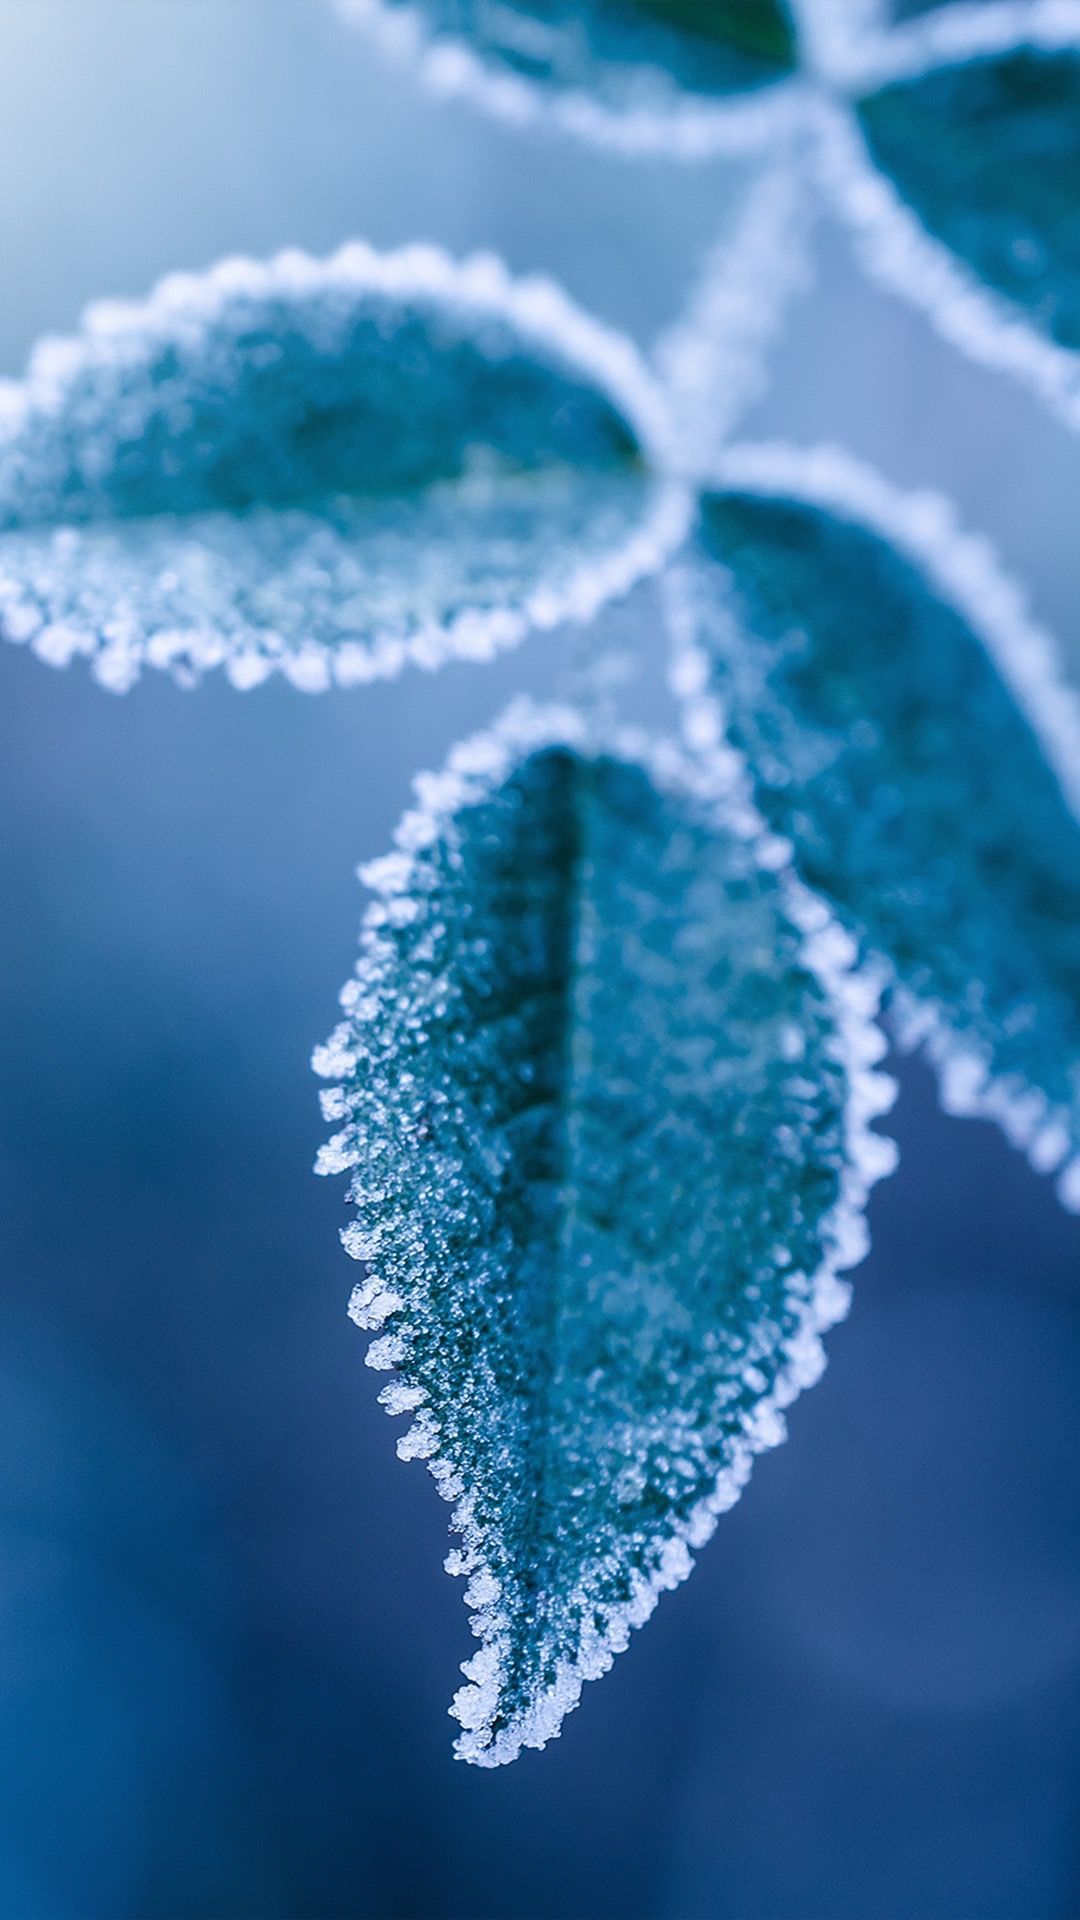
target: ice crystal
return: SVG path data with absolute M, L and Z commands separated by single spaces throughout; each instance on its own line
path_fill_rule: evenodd
M 684 593 L 677 609 L 695 639 L 680 668 L 684 690 L 716 698 L 719 725 L 753 770 L 753 796 L 771 828 L 790 843 L 802 878 L 827 899 L 867 952 L 885 962 L 899 989 L 894 1007 L 904 1038 L 925 1041 L 941 1068 L 947 1105 L 996 1117 L 1042 1169 L 1062 1168 L 1062 1196 L 1073 1205 L 1080 1197 L 1080 824 L 1080 733 L 1072 698 L 1054 678 L 1052 663 L 981 544 L 960 540 L 941 502 L 900 497 L 837 456 L 803 459 L 748 450 L 752 490 L 731 484 L 704 503 L 702 542 L 713 563 Z
M 125 688 L 145 661 L 187 678 L 222 662 L 236 686 L 251 686 L 277 667 L 306 689 L 388 675 L 410 657 L 431 665 L 450 652 L 479 657 L 563 616 L 588 617 L 602 600 L 656 566 L 681 527 L 678 490 L 660 486 L 647 472 L 660 417 L 648 376 L 628 345 L 585 318 L 546 282 L 512 282 L 490 258 L 458 265 L 429 248 L 380 257 L 356 245 L 321 263 L 290 253 L 266 265 L 233 260 L 206 275 L 170 278 L 147 303 L 92 308 L 77 339 L 39 347 L 25 382 L 0 391 L 0 626 L 57 665 L 85 653 L 106 685 Z
M 364 871 L 376 893 L 341 1025 L 314 1064 L 338 1084 L 324 1098 L 328 1117 L 343 1123 L 321 1157 L 321 1171 L 351 1169 L 355 1220 L 342 1237 L 366 1271 L 351 1308 L 359 1325 L 380 1330 L 367 1362 L 397 1373 L 382 1397 L 390 1412 L 417 1411 L 398 1453 L 427 1458 L 464 1541 L 447 1566 L 465 1575 L 481 1646 L 455 1703 L 463 1758 L 494 1766 L 553 1736 L 587 1678 L 601 1674 L 741 1490 L 753 1452 L 783 1437 L 780 1409 L 821 1371 L 820 1331 L 845 1310 L 847 1288 L 834 1276 L 865 1250 L 859 1210 L 869 1181 L 891 1164 L 888 1143 L 866 1132 L 865 1119 L 888 1104 L 870 986 L 846 974 L 850 944 L 820 906 L 776 871 L 774 845 L 677 758 L 592 748 L 571 716 L 521 711 L 453 756 L 448 774 L 419 781 L 420 810 L 405 817 L 394 854 Z
M 874 159 L 895 182 L 928 229 L 966 263 L 984 283 L 1019 306 L 1058 346 L 1080 349 L 1080 48 L 1051 51 L 1021 46 L 997 56 L 948 65 L 897 81 L 859 103 L 859 116 Z

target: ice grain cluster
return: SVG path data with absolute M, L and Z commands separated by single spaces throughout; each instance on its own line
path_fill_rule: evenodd
M 1080 0 L 728 0 L 592 0 L 584 7 L 561 0 L 336 0 L 340 11 L 414 64 L 436 91 L 462 94 L 509 121 L 551 127 L 626 153 L 662 152 L 689 161 L 735 152 L 784 157 L 794 176 L 811 180 L 850 226 L 864 267 L 924 310 L 943 334 L 970 356 L 1020 377 L 1067 425 L 1080 427 Z
M 676 607 L 691 642 L 681 681 L 690 697 L 713 696 L 722 737 L 747 758 L 755 802 L 772 830 L 789 845 L 802 880 L 823 897 L 897 988 L 894 1007 L 903 1038 L 925 1043 L 940 1066 L 948 1106 L 995 1117 L 1041 1171 L 1059 1170 L 1062 1197 L 1080 1206 L 1080 733 L 1075 695 L 1057 678 L 1046 638 L 1033 629 L 983 544 L 960 537 L 943 502 L 903 497 L 840 456 L 731 449 L 727 469 L 755 483 L 714 492 L 704 500 L 698 564 L 683 576 Z
M 463 1538 L 448 1567 L 465 1575 L 480 1646 L 455 1705 L 463 1757 L 494 1766 L 553 1735 L 587 1679 L 604 1671 L 738 1494 L 755 1451 L 783 1437 L 780 1409 L 821 1372 L 820 1331 L 846 1310 L 847 1287 L 834 1276 L 866 1248 L 859 1215 L 869 1181 L 892 1164 L 889 1145 L 865 1129 L 891 1088 L 872 1068 L 884 1045 L 869 1019 L 874 996 L 846 975 L 850 945 L 824 912 L 773 871 L 774 851 L 714 788 L 671 756 L 647 761 L 587 746 L 573 716 L 515 712 L 498 732 L 457 750 L 448 774 L 419 781 L 420 810 L 404 818 L 396 852 L 364 872 L 377 891 L 342 1023 L 315 1066 L 338 1083 L 323 1100 L 340 1128 L 319 1161 L 323 1172 L 351 1170 L 356 1215 L 343 1240 L 367 1271 L 351 1308 L 360 1325 L 379 1330 L 368 1363 L 397 1373 L 382 1397 L 391 1412 L 416 1412 L 398 1452 L 427 1457 Z
M 276 668 L 310 691 L 394 674 L 408 657 L 432 666 L 452 653 L 478 659 L 559 618 L 588 618 L 602 601 L 654 567 L 682 528 L 678 498 L 647 471 L 656 424 L 648 384 L 630 349 L 543 282 L 516 283 L 490 258 L 458 264 L 429 248 L 380 256 L 357 244 L 322 263 L 291 253 L 265 265 L 233 260 L 204 276 L 174 276 L 146 303 L 94 307 L 76 339 L 43 343 L 24 383 L 0 388 L 0 629 L 57 665 L 86 654 L 103 683 L 123 690 L 147 662 L 189 679 L 221 663 L 236 686 L 251 687 Z

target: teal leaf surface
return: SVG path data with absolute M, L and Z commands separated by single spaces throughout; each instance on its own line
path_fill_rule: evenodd
M 92 308 L 75 340 L 42 343 L 24 382 L 0 388 L 0 630 L 57 665 L 86 654 L 102 682 L 122 691 L 148 663 L 190 680 L 217 664 L 242 688 L 278 670 L 307 690 L 393 675 L 408 658 L 430 666 L 451 655 L 483 659 L 535 627 L 592 615 L 601 603 L 656 567 L 685 524 L 680 490 L 651 476 L 663 413 L 632 346 L 590 320 L 545 281 L 513 282 L 490 257 L 458 264 L 427 247 L 381 256 L 354 244 L 324 263 L 289 253 L 265 265 L 233 260 L 203 276 L 173 276 L 145 303 Z
M 637 742 L 594 751 L 573 715 L 522 708 L 454 754 L 446 774 L 422 777 L 393 854 L 363 872 L 375 892 L 355 978 L 341 996 L 346 1017 L 313 1064 L 336 1084 L 322 1099 L 339 1131 L 320 1155 L 320 1172 L 351 1171 L 355 1219 L 342 1238 L 366 1270 L 350 1309 L 360 1326 L 379 1330 L 367 1364 L 397 1372 L 381 1397 L 390 1412 L 416 1414 L 397 1451 L 427 1459 L 462 1539 L 447 1568 L 464 1575 L 480 1645 L 455 1704 L 461 1757 L 494 1766 L 553 1736 L 587 1679 L 603 1673 L 740 1492 L 754 1452 L 784 1437 L 780 1409 L 821 1372 L 820 1332 L 845 1311 L 848 1289 L 835 1275 L 866 1251 L 861 1209 L 869 1182 L 892 1164 L 892 1147 L 865 1124 L 890 1103 L 871 984 L 847 973 L 852 944 L 821 907 L 775 867 L 775 848 L 731 801 L 726 776 L 694 774 L 674 749 L 645 758 Z
M 1042 1170 L 1059 1169 L 1066 1203 L 1080 1204 L 1080 743 L 1075 697 L 1057 679 L 1048 642 L 1032 625 L 983 543 L 961 537 L 941 501 L 897 495 L 875 476 L 838 456 L 766 448 L 731 451 L 726 485 L 706 499 L 702 521 L 703 566 L 681 582 L 681 680 L 696 727 L 721 733 L 750 763 L 753 798 L 771 829 L 789 843 L 803 881 L 820 894 L 898 988 L 894 1008 L 902 1038 L 924 1041 L 939 1064 L 947 1106 L 996 1118 Z
M 859 118 L 873 158 L 934 237 L 944 243 L 982 283 L 1023 311 L 1035 327 L 1055 344 L 1074 353 L 1080 348 L 1080 44 L 1056 49 L 1022 45 L 990 57 L 951 63 L 891 83 L 858 103 Z
M 555 0 L 337 0 L 340 12 L 396 49 L 420 58 L 441 90 L 462 91 L 510 119 L 552 119 L 572 131 L 617 144 L 656 148 L 670 140 L 672 123 L 681 121 L 692 151 L 697 139 L 709 148 L 708 126 L 718 133 L 722 118 L 707 119 L 711 108 L 722 109 L 735 139 L 741 126 L 760 132 L 766 124 L 758 115 L 740 116 L 739 107 L 793 74 L 798 66 L 797 37 L 788 0 L 588 0 L 583 6 Z

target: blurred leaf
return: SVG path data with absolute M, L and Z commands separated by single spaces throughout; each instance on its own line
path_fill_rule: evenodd
M 940 67 L 889 85 L 859 103 L 858 114 L 873 155 L 933 236 L 945 243 L 985 284 L 1023 309 L 1038 329 L 1060 347 L 1080 350 L 1080 48 L 1049 51 L 1021 46 L 1003 54 Z
M 696 603 L 697 637 L 731 742 L 746 755 L 754 774 L 754 799 L 772 829 L 792 844 L 801 877 L 831 904 L 868 953 L 883 958 L 903 994 L 898 1010 L 911 1038 L 925 1037 L 941 1068 L 947 1105 L 996 1117 L 1043 1170 L 1067 1163 L 1062 1192 L 1075 1204 L 1080 1146 L 1080 827 L 1028 712 L 1060 730 L 1058 764 L 1078 738 L 1068 693 L 1056 682 L 981 548 L 944 530 L 933 535 L 969 591 L 950 595 L 855 508 L 732 489 L 709 497 L 703 515 L 703 547 L 720 563 Z
M 781 67 L 793 67 L 796 56 L 795 38 L 790 16 L 782 0 L 631 0 L 631 9 L 648 19 L 654 19 L 679 31 L 735 50 Z
M 292 253 L 268 264 L 228 261 L 208 275 L 167 279 L 147 303 L 92 308 L 77 339 L 41 345 L 25 382 L 0 391 L 0 627 L 58 665 L 86 653 L 104 683 L 123 690 L 147 661 L 188 679 L 221 662 L 236 686 L 254 685 L 276 667 L 305 689 L 392 675 L 410 656 L 430 665 L 454 653 L 477 659 L 560 617 L 581 617 L 655 565 L 678 530 L 678 508 L 646 473 L 652 390 L 630 346 L 586 319 L 546 282 L 513 283 L 490 258 L 457 265 L 430 248 L 379 256 L 355 245 L 322 264 Z
M 849 944 L 821 908 L 761 863 L 765 852 L 714 791 L 696 786 L 682 765 L 587 751 L 571 718 L 515 711 L 497 733 L 456 751 L 447 774 L 418 782 L 422 811 L 405 817 L 396 852 L 364 873 L 382 896 L 369 915 L 356 979 L 342 996 L 347 1017 L 314 1064 L 341 1084 L 323 1097 L 327 1117 L 344 1123 L 319 1160 L 323 1173 L 354 1167 L 348 1250 L 369 1267 L 351 1309 L 362 1327 L 385 1327 L 368 1360 L 399 1373 L 382 1397 L 391 1412 L 420 1411 L 398 1452 L 428 1458 L 465 1544 L 447 1565 L 466 1575 L 482 1649 L 464 1669 L 472 1684 L 456 1698 L 462 1756 L 492 1766 L 544 1742 L 669 1588 L 744 1484 L 753 1452 L 784 1437 L 779 1410 L 821 1371 L 819 1331 L 845 1311 L 847 1292 L 834 1275 L 865 1252 L 859 1212 L 868 1182 L 892 1163 L 888 1143 L 866 1133 L 865 1116 L 888 1103 L 889 1083 L 868 1070 L 883 1046 L 867 1015 L 872 999 L 844 971 Z
M 681 94 L 720 100 L 754 91 L 794 72 L 799 58 L 794 24 L 786 0 L 589 0 L 577 7 L 564 0 L 509 0 L 503 5 L 481 0 L 337 0 L 343 15 L 390 37 L 402 18 L 419 23 L 424 41 L 436 48 L 465 49 L 495 78 L 488 102 L 498 108 L 500 77 L 589 96 L 604 109 L 641 113 L 661 121 Z

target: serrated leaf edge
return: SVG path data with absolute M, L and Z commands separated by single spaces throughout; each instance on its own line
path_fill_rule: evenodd
M 0 636 L 28 644 L 46 663 L 63 667 L 76 655 L 87 655 L 95 678 L 110 691 L 127 691 L 143 664 L 173 671 L 180 658 L 200 670 L 221 665 L 234 688 L 247 691 L 278 670 L 301 691 L 313 692 L 396 676 L 407 661 L 431 669 L 452 659 L 486 661 L 534 632 L 565 622 L 588 623 L 605 604 L 656 572 L 684 538 L 693 510 L 688 488 L 676 474 L 668 403 L 646 362 L 629 339 L 592 317 L 547 277 L 514 278 L 494 254 L 477 254 L 458 260 L 434 245 L 412 245 L 384 253 L 354 240 L 324 259 L 290 248 L 262 262 L 242 255 L 226 258 L 203 273 L 169 273 L 141 300 L 100 300 L 87 307 L 76 336 L 43 338 L 34 349 L 24 379 L 0 381 L 0 443 L 15 438 L 28 412 L 62 410 L 67 383 L 81 372 L 169 334 L 179 325 L 209 325 L 238 297 L 346 291 L 406 300 L 414 297 L 508 323 L 521 337 L 591 382 L 628 421 L 652 474 L 641 522 L 618 548 L 580 568 L 558 591 L 541 585 L 518 608 L 463 612 L 446 625 L 432 626 L 370 652 L 308 643 L 271 658 L 256 652 L 230 653 L 213 633 L 183 630 L 133 640 L 119 633 L 101 643 L 96 633 L 41 627 L 40 617 L 15 576 L 0 571 Z
M 989 539 L 963 531 L 955 505 L 939 492 L 903 492 L 866 464 L 833 445 L 802 448 L 779 442 L 732 445 L 718 465 L 710 484 L 780 498 L 795 498 L 857 522 L 890 543 L 911 562 L 937 596 L 956 610 L 980 639 L 1033 729 L 1071 811 L 1080 820 L 1080 696 L 1064 679 L 1057 640 L 1030 617 L 1022 590 L 1004 571 Z M 1080 1154 L 1070 1156 L 1065 1111 L 1051 1108 L 1043 1095 L 1010 1077 L 994 1077 L 983 1058 L 952 1035 L 945 1007 L 898 992 L 890 1008 L 890 1023 L 902 1047 L 922 1050 L 935 1068 L 943 1106 L 951 1113 L 994 1120 L 1039 1173 L 1057 1172 L 1057 1193 L 1066 1209 L 1080 1212 Z M 683 705 L 685 737 L 694 751 L 729 755 L 722 701 L 709 689 L 709 660 L 698 642 L 692 573 L 677 564 L 666 576 L 664 590 L 672 649 L 671 685 Z M 890 971 L 884 957 L 875 957 L 883 989 Z
M 364 30 L 388 56 L 415 69 L 422 83 L 438 96 L 463 99 L 516 127 L 540 126 L 631 156 L 654 154 L 689 162 L 759 152 L 808 134 L 819 188 L 853 233 L 858 260 L 869 276 L 914 304 L 949 342 L 974 362 L 1018 378 L 1071 430 L 1080 430 L 1080 354 L 1048 339 L 1006 297 L 987 287 L 945 244 L 931 235 L 891 181 L 876 167 L 846 96 L 946 66 L 1020 47 L 1047 51 L 1080 46 L 1080 0 L 962 0 L 924 19 L 884 27 L 872 0 L 794 0 L 803 61 L 802 71 L 733 102 L 701 104 L 673 82 L 667 107 L 619 111 L 580 91 L 553 92 L 517 75 L 495 72 L 463 43 L 431 38 L 419 7 L 390 5 L 387 0 L 331 0 L 340 17 Z
M 653 343 L 650 359 L 668 400 L 680 471 L 696 474 L 713 467 L 739 420 L 768 388 L 767 358 L 783 332 L 789 303 L 811 285 L 814 277 L 810 240 L 818 208 L 794 159 L 794 140 L 789 139 L 751 188 L 732 232 L 710 250 L 683 312 Z
M 561 744 L 589 752 L 601 744 L 645 766 L 660 786 L 690 793 L 713 814 L 719 827 L 752 841 L 762 868 L 779 872 L 787 911 L 803 935 L 801 960 L 820 982 L 836 1014 L 836 1056 L 844 1061 L 849 1083 L 844 1125 L 846 1156 L 838 1201 L 821 1226 L 827 1250 L 772 1390 L 746 1419 L 730 1464 L 687 1520 L 658 1533 L 650 1544 L 659 1556 L 651 1578 L 639 1576 L 631 1602 L 612 1613 L 605 1630 L 584 1635 L 574 1658 L 561 1663 L 555 1680 L 528 1714 L 489 1740 L 485 1728 L 498 1696 L 506 1645 L 506 1623 L 498 1609 L 498 1583 L 486 1562 L 467 1490 L 451 1463 L 439 1457 L 439 1426 L 422 1404 L 421 1391 L 406 1380 L 380 1396 L 390 1412 L 418 1411 L 414 1424 L 397 1444 L 401 1458 L 424 1457 L 440 1492 L 453 1507 L 450 1525 L 464 1544 L 447 1559 L 447 1571 L 469 1578 L 465 1596 L 480 1649 L 462 1668 L 468 1682 L 450 1708 L 464 1728 L 455 1745 L 457 1756 L 488 1768 L 510 1762 L 525 1747 L 542 1748 L 578 1703 L 584 1682 L 604 1674 L 632 1632 L 649 1618 L 661 1593 L 684 1581 L 722 1513 L 735 1503 L 749 1477 L 754 1456 L 786 1438 L 783 1412 L 826 1365 L 821 1335 L 847 1313 L 851 1287 L 838 1276 L 863 1258 L 869 1246 L 863 1210 L 871 1186 L 896 1166 L 895 1146 L 870 1126 L 894 1101 L 894 1082 L 877 1069 L 887 1044 L 875 1022 L 881 981 L 872 968 L 855 969 L 855 943 L 785 865 L 783 844 L 764 832 L 728 755 L 699 756 L 629 729 L 599 743 L 578 713 L 520 700 L 491 728 L 456 747 L 443 774 L 418 776 L 419 808 L 403 816 L 391 855 L 360 870 L 376 897 L 365 918 L 358 978 L 342 992 L 346 1012 L 355 1001 L 364 972 L 363 945 L 374 946 L 396 899 L 409 895 L 416 847 L 428 845 L 460 810 L 494 790 L 523 755 L 541 746 Z M 354 1292 L 349 1313 L 368 1330 L 392 1324 L 368 1349 L 367 1365 L 394 1369 L 404 1352 L 393 1325 L 404 1303 L 378 1279 L 374 1261 L 368 1281 Z M 314 1071 L 334 1082 L 352 1069 L 347 1021 L 313 1057 Z M 318 1157 L 316 1171 L 342 1171 L 344 1139 L 334 1139 Z M 338 1113 L 342 1089 L 330 1088 L 325 1111 Z

